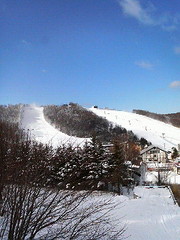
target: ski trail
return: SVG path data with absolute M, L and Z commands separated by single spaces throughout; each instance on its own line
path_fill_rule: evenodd
M 21 128 L 25 129 L 30 135 L 33 139 L 44 144 L 49 144 L 53 146 L 54 147 L 64 144 L 66 145 L 79 146 L 83 145 L 88 139 L 86 138 L 80 138 L 68 135 L 63 133 L 56 129 L 47 122 L 44 117 L 43 111 L 43 107 L 38 107 L 34 105 L 27 105 L 22 108 L 21 115 Z
M 142 137 L 149 141 L 153 144 L 163 149 L 167 150 L 171 150 L 172 146 L 178 148 L 178 144 L 180 144 L 180 128 L 178 128 L 160 121 L 141 115 L 133 113 L 121 111 L 112 110 L 106 109 L 90 108 L 89 110 L 93 112 L 99 116 L 106 118 L 107 120 L 111 122 L 115 125 L 118 125 L 123 127 L 137 135 L 140 139 Z

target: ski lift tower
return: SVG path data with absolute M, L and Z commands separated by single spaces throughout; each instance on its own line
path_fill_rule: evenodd
M 165 133 L 162 133 L 162 137 L 164 141 L 164 151 L 165 149 Z
M 168 157 L 166 152 L 165 143 L 165 133 L 162 133 L 162 137 L 164 141 L 163 145 L 164 143 L 164 148 L 166 159 L 166 163 L 168 159 Z

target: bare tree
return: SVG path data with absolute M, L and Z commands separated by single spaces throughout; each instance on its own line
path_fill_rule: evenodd
M 115 207 L 110 200 L 104 200 L 104 198 L 95 198 L 93 193 L 89 191 L 74 191 L 60 190 L 55 186 L 48 187 L 48 180 L 49 172 L 52 167 L 50 163 L 55 152 L 49 147 L 29 141 L 29 136 L 24 135 L 18 128 L 12 127 L 3 123 L 0 126 L 0 138 L 1 142 L 0 151 L 0 160 L 2 164 L 0 166 L 0 210 L 3 214 L 0 218 L 0 239 L 16 240 L 51 239 L 67 239 L 90 240 L 101 239 L 106 240 L 115 239 L 122 239 L 124 234 L 125 228 L 123 227 L 119 230 L 114 230 L 114 220 L 111 222 L 110 214 L 110 210 Z
M 2 203 L 2 193 L 4 186 L 8 180 L 10 173 L 9 174 L 10 169 L 9 167 L 11 164 L 14 156 L 11 155 L 11 159 L 8 159 L 8 154 L 9 152 L 12 148 L 17 149 L 19 148 L 17 146 L 22 139 L 23 139 L 23 135 L 22 131 L 20 131 L 17 124 L 15 124 L 3 121 L 0 120 L 0 215 L 2 215 L 1 207 Z
M 78 239 L 78 240 L 100 239 L 115 240 L 124 238 L 125 227 L 119 230 L 114 230 L 114 221 L 111 223 L 110 216 L 111 211 L 115 206 L 111 201 L 111 199 L 99 198 L 93 196 L 91 192 L 83 191 L 66 191 L 29 186 L 28 184 L 24 184 L 20 185 L 5 185 L 3 192 L 3 207 L 4 215 L 0 220 L 0 239 L 17 240 L 23 240 L 27 239 L 31 240 L 36 239 Z

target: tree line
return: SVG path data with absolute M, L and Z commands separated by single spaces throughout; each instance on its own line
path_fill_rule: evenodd
M 91 140 L 82 147 L 74 147 L 70 145 L 61 145 L 55 149 L 50 145 L 44 145 L 31 140 L 29 136 L 15 124 L 0 121 L 0 138 L 1 142 L 0 149 L 0 183 L 0 190 L 2 187 L 2 183 L 12 183 L 32 182 L 42 186 L 57 186 L 62 189 L 74 189 L 78 190 L 91 189 L 95 189 L 108 190 L 108 184 L 115 184 L 119 181 L 117 175 L 121 177 L 121 185 L 125 184 L 130 176 L 129 175 L 127 161 L 137 161 L 139 152 L 135 144 L 131 142 L 124 144 L 117 139 L 113 142 L 108 150 L 102 144 L 94 135 Z
M 20 115 L 22 104 L 18 104 L 14 105 L 11 104 L 7 105 L 0 105 L 0 120 L 2 121 L 6 121 L 15 123 L 19 123 L 20 119 Z
M 133 110 L 133 112 L 138 114 L 142 115 L 158 120 L 168 124 L 171 124 L 176 127 L 180 127 L 180 112 L 168 114 L 160 114 L 147 111 L 143 110 Z

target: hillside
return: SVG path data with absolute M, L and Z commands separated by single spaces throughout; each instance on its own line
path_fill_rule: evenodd
M 14 123 L 19 123 L 20 119 L 20 113 L 22 105 L 21 104 L 17 104 L 15 105 L 0 105 L 0 120 L 2 121 L 6 121 Z
M 171 150 L 172 146 L 177 148 L 179 143 L 180 143 L 180 128 L 178 128 L 160 121 L 144 116 L 134 113 L 105 109 L 91 108 L 90 110 L 99 116 L 103 117 L 109 121 L 125 128 L 128 130 L 130 130 L 140 138 L 141 137 L 145 138 L 146 140 L 151 142 L 153 144 L 162 148 L 162 149 Z
M 133 113 L 135 113 L 149 117 L 163 122 L 169 124 L 171 124 L 176 127 L 180 128 L 180 112 L 176 113 L 166 114 L 160 114 L 147 111 L 143 110 L 133 110 Z
M 61 106 L 53 105 L 44 106 L 44 110 L 43 110 L 45 118 L 49 123 L 62 132 L 71 136 L 90 138 L 94 135 L 100 139 L 103 143 L 109 142 L 117 137 L 123 139 L 124 135 L 133 141 L 137 139 L 135 135 L 131 132 L 127 132 L 125 128 L 116 124 L 111 123 L 107 120 L 99 116 L 77 104 L 73 103 L 65 104 Z
M 65 104 L 61 106 L 54 105 L 50 105 L 42 107 L 38 107 L 34 105 L 16 105 L 0 106 L 0 120 L 20 123 L 21 118 L 21 127 L 25 129 L 31 129 L 32 134 L 40 141 L 49 143 L 53 140 L 55 144 L 65 142 L 70 138 L 75 143 L 75 139 L 79 139 L 78 142 L 79 143 L 95 135 L 103 142 L 106 143 L 117 137 L 123 140 L 128 140 L 137 141 L 137 137 L 140 139 L 145 139 L 153 144 L 170 151 L 173 146 L 177 148 L 180 141 L 180 129 L 164 122 L 150 118 L 141 114 L 113 110 L 93 108 L 89 109 L 86 109 L 77 104 L 72 103 L 68 104 Z M 166 121 L 168 121 L 168 116 L 173 114 L 167 114 Z M 179 114 L 175 114 L 177 118 Z
M 89 139 L 85 138 L 81 138 L 70 136 L 60 131 L 59 131 L 52 126 L 45 120 L 43 112 L 43 107 L 38 107 L 34 105 L 28 105 L 22 107 L 21 119 L 21 123 L 20 126 L 27 131 L 29 131 L 32 138 L 39 142 L 41 142 L 45 144 L 51 144 L 55 147 L 62 144 L 71 144 L 72 146 L 76 145 L 74 146 L 80 145 L 87 140 Z

